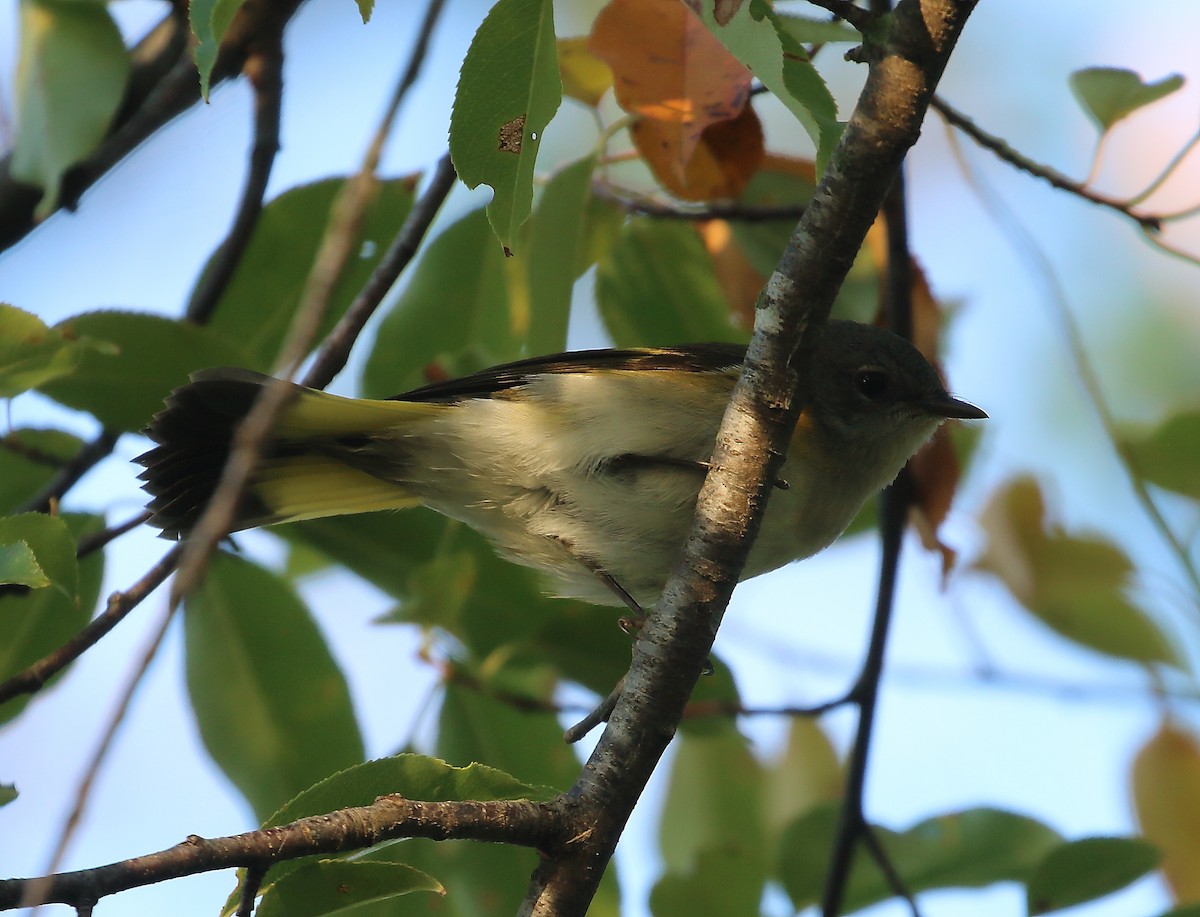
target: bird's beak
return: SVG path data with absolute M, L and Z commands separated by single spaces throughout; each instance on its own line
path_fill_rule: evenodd
M 927 402 L 922 405 L 931 415 L 947 418 L 960 419 L 987 419 L 989 415 L 981 409 L 969 403 L 948 395 L 943 399 Z

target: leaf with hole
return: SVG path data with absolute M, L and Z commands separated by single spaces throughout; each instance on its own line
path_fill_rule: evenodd
M 551 0 L 497 0 L 475 34 L 462 67 L 451 117 L 450 152 L 459 176 L 469 189 L 485 183 L 495 190 L 487 209 L 488 219 L 505 252 L 512 253 L 519 230 L 529 216 L 532 207 L 534 167 L 543 132 L 561 103 L 562 83 L 559 75 Z

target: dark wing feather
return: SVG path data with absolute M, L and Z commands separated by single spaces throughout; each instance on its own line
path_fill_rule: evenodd
M 432 383 L 395 396 L 391 400 L 418 402 L 451 402 L 474 397 L 484 397 L 526 384 L 535 376 L 554 373 L 578 373 L 599 370 L 637 370 L 642 371 L 669 370 L 697 372 L 718 371 L 740 366 L 745 356 L 745 346 L 725 343 L 704 343 L 676 347 L 614 350 L 610 349 L 586 350 L 525 359 L 492 367 L 464 377 Z

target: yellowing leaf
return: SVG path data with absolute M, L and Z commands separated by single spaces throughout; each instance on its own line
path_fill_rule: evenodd
M 589 38 L 582 36 L 557 39 L 558 61 L 564 94 L 594 107 L 613 84 L 613 74 L 611 68 L 588 48 Z
M 1195 736 L 1165 720 L 1156 733 L 1137 754 L 1131 772 L 1133 799 L 1139 823 L 1146 838 L 1158 845 L 1164 853 L 1162 871 L 1177 900 L 1183 902 L 1200 900 L 1200 871 L 1195 867 L 1200 861 L 1200 747 Z
M 1176 652 L 1154 622 L 1125 596 L 1134 567 L 1120 547 L 1096 537 L 1071 536 L 1045 521 L 1042 494 L 1036 481 L 1027 477 L 1014 480 L 995 495 L 981 517 L 988 536 L 987 548 L 974 567 L 998 575 L 1016 599 L 1042 622 L 1067 639 L 1110 656 L 1145 663 L 1156 662 L 1177 664 Z

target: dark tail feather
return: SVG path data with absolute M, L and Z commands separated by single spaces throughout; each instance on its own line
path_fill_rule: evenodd
M 214 369 L 195 374 L 192 382 L 177 389 L 168 396 L 165 409 L 155 416 L 144 432 L 157 446 L 133 460 L 146 468 L 139 476 L 144 490 L 152 496 L 147 506 L 151 513 L 149 524 L 161 529 L 164 537 L 179 538 L 195 525 L 216 488 L 228 457 L 236 425 L 248 412 L 267 377 L 241 369 Z M 271 511 L 250 492 L 243 495 L 236 514 L 237 528 L 245 528 L 271 521 Z

